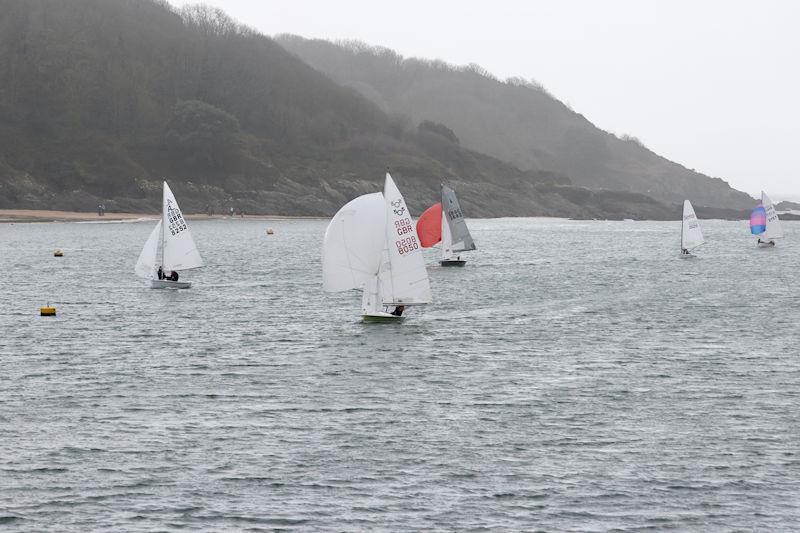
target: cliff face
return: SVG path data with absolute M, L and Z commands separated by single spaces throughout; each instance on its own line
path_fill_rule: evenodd
M 569 176 L 575 184 L 593 189 L 609 189 L 642 193 L 668 203 L 680 203 L 688 197 L 694 204 L 726 208 L 745 208 L 753 202 L 749 196 L 733 189 L 723 180 L 702 175 L 657 155 L 632 138 L 621 139 L 600 129 L 534 84 L 520 80 L 499 81 L 477 67 L 460 68 L 438 62 L 404 58 L 390 50 L 353 43 L 334 43 L 285 35 L 278 38 L 280 43 L 308 63 L 342 84 L 353 87 L 387 112 L 408 117 L 414 123 L 430 120 L 444 124 L 453 130 L 464 146 L 511 163 L 522 169 L 547 169 Z

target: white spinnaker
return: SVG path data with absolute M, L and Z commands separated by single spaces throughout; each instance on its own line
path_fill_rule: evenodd
M 155 275 L 156 269 L 155 265 L 159 243 L 161 236 L 162 221 L 159 221 L 150 234 L 141 252 L 135 267 L 135 273 L 140 277 L 147 279 L 153 279 Z
M 692 205 L 689 200 L 685 200 L 683 210 L 681 245 L 682 249 L 690 250 L 699 246 L 705 243 L 699 223 Z
M 783 238 L 783 233 L 780 221 L 776 211 L 770 198 L 762 191 L 761 198 L 763 206 L 766 212 L 766 231 L 762 235 L 758 236 L 763 239 L 768 239 Z
M 380 267 L 382 251 L 385 245 L 386 208 L 382 193 L 373 193 L 360 196 L 347 203 L 337 212 L 326 229 L 323 248 L 323 289 L 327 292 L 338 292 L 353 289 L 361 289 L 376 277 Z
M 421 305 L 428 303 L 432 300 L 428 277 L 417 233 L 404 199 L 390 175 L 387 172 L 384 190 L 386 217 L 385 229 L 386 233 L 386 251 L 389 260 L 381 266 L 380 283 L 385 304 Z
M 380 312 L 383 308 L 379 285 L 379 276 L 376 274 L 370 279 L 366 281 L 363 287 L 362 298 L 362 314 L 374 314 Z
M 165 271 L 180 270 L 185 270 L 202 267 L 203 261 L 192 238 L 187 224 L 171 190 L 166 182 L 163 182 L 163 206 L 162 217 L 163 239 L 163 267 Z

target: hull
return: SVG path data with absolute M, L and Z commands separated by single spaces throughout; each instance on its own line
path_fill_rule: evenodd
M 681 259 L 694 259 L 698 256 L 696 256 L 690 253 L 686 253 L 688 254 L 680 254 L 679 257 Z
M 151 289 L 187 289 L 191 287 L 191 282 L 184 282 L 178 281 L 164 280 L 153 279 L 151 282 Z
M 441 266 L 446 267 L 461 267 L 465 266 L 466 260 L 462 260 L 458 259 L 460 260 L 440 260 L 439 262 Z
M 773 241 L 758 241 L 756 245 L 760 248 L 771 248 L 775 246 L 775 242 Z
M 388 313 L 380 312 L 376 312 L 374 313 L 369 313 L 362 315 L 363 322 L 368 323 L 398 323 L 403 321 L 405 317 L 392 315 Z

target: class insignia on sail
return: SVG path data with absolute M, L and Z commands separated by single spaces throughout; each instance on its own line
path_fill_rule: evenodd
M 187 289 L 191 287 L 191 282 L 179 281 L 179 271 L 194 269 L 203 266 L 203 262 L 192 237 L 187 223 L 168 184 L 163 181 L 162 212 L 161 219 L 152 231 L 141 252 L 135 268 L 136 275 L 149 280 L 152 289 Z
M 323 289 L 327 292 L 339 292 L 353 289 L 362 290 L 362 319 L 366 322 L 394 322 L 402 320 L 405 307 L 423 305 L 431 302 L 430 285 L 422 256 L 420 243 L 404 198 L 387 172 L 383 192 L 363 195 L 347 203 L 337 212 L 326 229 L 323 248 Z
M 442 254 L 440 262 L 441 266 L 464 266 L 466 262 L 458 253 L 477 249 L 468 228 L 454 190 L 442 183 L 441 188 L 441 201 L 428 208 L 420 217 L 417 223 L 417 230 L 423 247 L 431 247 L 440 242 Z

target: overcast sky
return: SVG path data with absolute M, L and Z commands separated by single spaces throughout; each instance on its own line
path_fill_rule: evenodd
M 204 0 L 208 4 L 222 8 L 234 18 L 269 35 L 287 33 L 326 39 L 356 39 L 393 49 L 406 56 L 440 59 L 455 64 L 477 63 L 501 78 L 516 76 L 535 79 L 603 130 L 634 135 L 655 152 L 703 173 L 722 178 L 755 197 L 763 187 L 773 199 L 800 199 L 800 60 L 800 3 L 792 0 L 501 0 L 479 2 L 466 0 L 406 0 L 392 3 L 373 0 Z M 197 1 L 170 0 L 177 7 Z

